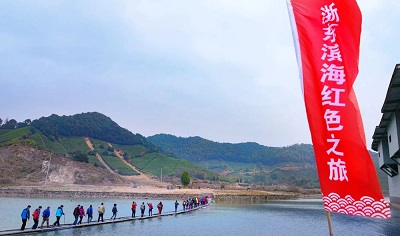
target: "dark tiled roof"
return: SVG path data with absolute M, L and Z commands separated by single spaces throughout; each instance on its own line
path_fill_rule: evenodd
M 387 126 L 390 120 L 392 113 L 398 109 L 400 109 L 399 104 L 400 106 L 400 64 L 397 64 L 395 67 L 388 89 L 384 103 L 381 110 L 383 114 L 380 122 L 378 126 L 376 126 L 373 136 L 373 140 L 371 148 L 376 151 L 377 151 L 380 139 L 384 136 L 386 136 L 386 132 Z

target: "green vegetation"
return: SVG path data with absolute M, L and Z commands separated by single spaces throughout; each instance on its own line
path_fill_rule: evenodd
M 39 132 L 34 133 L 31 137 L 35 142 L 38 146 L 40 148 L 48 150 L 59 155 L 65 155 L 68 153 L 64 148 L 60 142 L 55 141 L 51 141 L 48 137 L 44 135 Z
M 164 154 L 156 153 L 150 153 L 142 157 L 132 158 L 131 164 L 135 166 L 142 171 L 157 176 L 161 176 L 161 168 L 163 176 L 168 176 L 180 178 L 182 172 L 186 171 L 197 177 L 202 180 L 209 179 L 217 175 L 191 162 L 185 160 L 173 158 L 168 156 Z
M 120 174 L 123 175 L 139 175 L 139 173 L 134 170 L 127 165 L 117 157 L 113 156 L 102 156 L 103 160 L 114 170 Z
M 115 144 L 114 147 L 115 148 L 118 150 L 123 150 L 126 155 L 130 157 L 140 157 L 145 155 L 145 154 L 150 151 L 145 147 L 141 145 L 121 145 Z
M 89 162 L 88 155 L 88 154 L 83 152 L 79 150 L 73 153 L 71 153 L 72 155 L 72 159 L 75 161 L 83 162 L 87 163 Z
M 189 173 L 187 172 L 183 172 L 181 176 L 181 181 L 182 185 L 187 186 L 189 185 L 190 181 Z
M 198 179 L 206 179 L 215 180 L 219 179 L 218 175 L 195 164 L 185 160 L 173 158 L 159 152 L 159 149 L 139 134 L 134 134 L 120 127 L 109 118 L 101 114 L 95 112 L 93 113 L 85 113 L 72 116 L 63 116 L 53 115 L 49 117 L 43 117 L 32 122 L 29 119 L 20 123 L 12 119 L 5 122 L 0 128 L 0 145 L 5 145 L 17 142 L 23 142 L 41 149 L 45 149 L 57 154 L 76 161 L 87 162 L 93 165 L 101 168 L 105 168 L 95 155 L 99 153 L 107 164 L 121 175 L 136 175 L 139 174 L 114 154 L 115 149 L 122 154 L 125 160 L 140 168 L 147 173 L 159 176 L 162 168 L 164 176 L 174 178 L 180 178 L 181 173 L 186 171 Z M 90 150 L 85 141 L 85 137 L 89 137 L 95 151 Z
M 127 145 L 142 144 L 144 143 L 143 137 L 139 135 L 135 135 L 126 129 L 122 128 L 108 117 L 96 112 L 91 112 L 87 113 L 78 114 L 71 116 L 59 116 L 54 114 L 49 117 L 43 117 L 37 120 L 34 120 L 31 125 L 37 129 L 53 141 L 58 140 L 61 136 L 68 137 L 79 136 L 90 137 L 107 141 L 113 143 L 123 144 Z
M 90 150 L 85 141 L 83 137 L 60 137 L 59 141 L 68 153 L 77 152 L 75 151 L 79 150 L 86 153 L 90 151 Z
M 269 147 L 250 142 L 246 143 L 233 144 L 227 143 L 218 143 L 198 137 L 181 138 L 171 135 L 159 134 L 146 138 L 151 142 L 161 148 L 163 152 L 174 156 L 180 158 L 198 163 L 203 161 L 214 160 L 218 160 L 242 163 L 259 163 L 270 166 L 287 162 L 315 164 L 314 154 L 312 145 L 308 144 L 297 144 L 286 147 Z
M 30 128 L 28 127 L 23 127 L 25 128 L 13 129 L 2 129 L 0 135 L 0 145 L 2 145 L 12 143 L 22 139 L 22 135 L 23 136 L 29 133 Z
M 306 144 L 297 144 L 285 147 L 269 147 L 260 145 L 256 143 L 244 143 L 234 144 L 213 142 L 199 137 L 179 138 L 172 135 L 159 134 L 146 139 L 139 134 L 134 134 L 127 130 L 122 128 L 109 118 L 99 113 L 93 112 L 79 114 L 72 116 L 61 116 L 55 115 L 41 118 L 32 122 L 28 119 L 23 122 L 18 122 L 13 119 L 0 122 L 0 146 L 21 142 L 42 149 L 46 149 L 56 154 L 78 161 L 86 162 L 101 168 L 105 168 L 98 160 L 95 155 L 97 153 L 101 154 L 105 162 L 113 169 L 122 175 L 135 175 L 139 174 L 115 155 L 114 150 L 121 151 L 124 159 L 142 171 L 157 176 L 161 175 L 179 180 L 185 171 L 194 180 L 229 181 L 236 181 L 240 184 L 275 185 L 282 185 L 311 188 L 319 186 L 312 145 Z M 387 176 L 378 169 L 378 174 L 383 189 L 387 189 Z M 95 150 L 91 151 L 85 142 L 85 137 L 89 137 Z M 372 158 L 377 166 L 377 154 L 371 152 Z
M 88 163 L 89 163 L 97 167 L 99 167 L 105 169 L 105 166 L 99 161 L 98 160 L 96 156 L 94 155 L 88 155 Z

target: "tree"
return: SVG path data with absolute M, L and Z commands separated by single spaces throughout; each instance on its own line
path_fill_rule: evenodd
M 182 185 L 186 186 L 189 185 L 190 181 L 190 178 L 188 172 L 183 172 L 183 174 L 181 176 L 181 181 Z
M 88 155 L 85 153 L 77 153 L 73 156 L 73 160 L 76 161 L 88 163 L 89 162 Z
M 2 126 L 2 128 L 7 129 L 15 129 L 17 127 L 17 123 L 18 123 L 15 119 L 11 119 L 11 120 L 6 119 L 6 121 Z

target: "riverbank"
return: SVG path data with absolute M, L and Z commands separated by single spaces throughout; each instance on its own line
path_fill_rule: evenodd
M 83 198 L 115 198 L 130 199 L 134 198 L 149 199 L 163 199 L 168 200 L 189 198 L 195 196 L 208 196 L 218 200 L 283 200 L 304 198 L 317 197 L 321 197 L 314 194 L 284 191 L 241 190 L 227 190 L 205 189 L 172 189 L 152 187 L 145 187 L 135 188 L 123 186 L 102 186 L 80 185 L 66 185 L 62 186 L 48 185 L 46 186 L 2 186 L 0 189 L 0 197 L 44 197 Z

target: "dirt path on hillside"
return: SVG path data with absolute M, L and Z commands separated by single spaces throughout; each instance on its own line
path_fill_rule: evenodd
M 114 174 L 118 174 L 114 172 L 102 158 L 101 155 L 99 155 L 96 151 L 96 156 L 99 162 L 103 164 L 104 167 L 110 172 Z M 94 148 L 90 140 L 88 139 L 90 138 L 85 137 L 85 141 L 90 150 L 94 151 Z
M 133 166 L 123 158 L 123 152 L 124 151 L 115 149 L 112 145 L 113 144 L 108 143 L 109 147 L 110 147 L 114 148 L 114 153 L 117 157 L 132 169 L 137 172 L 141 175 L 144 175 L 143 172 L 142 172 L 135 167 Z M 122 153 L 122 156 L 121 154 Z
M 167 185 L 167 183 L 163 183 L 155 179 L 150 178 L 147 174 L 145 174 L 132 165 L 123 158 L 123 152 L 124 151 L 115 149 L 112 145 L 113 144 L 108 143 L 109 147 L 113 147 L 114 148 L 114 154 L 123 162 L 128 166 L 135 171 L 139 173 L 139 175 L 131 176 L 122 176 L 125 178 L 140 184 L 142 185 L 146 185 L 162 187 L 166 187 Z

